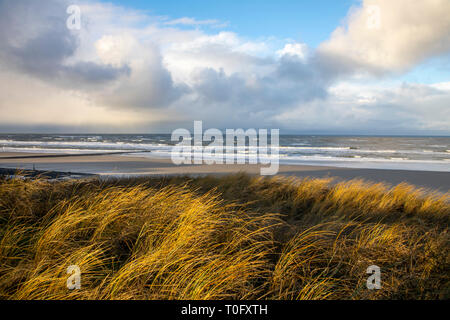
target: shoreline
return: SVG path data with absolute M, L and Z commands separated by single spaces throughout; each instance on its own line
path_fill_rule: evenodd
M 91 153 L 69 154 L 50 154 L 36 153 L 14 152 L 7 152 L 3 154 L 7 154 L 6 156 L 2 156 L 2 151 L 0 154 L 0 159 L 13 160 L 28 159 L 51 158 L 63 158 L 77 156 L 89 157 L 92 156 L 116 155 L 123 155 L 137 153 L 137 152 L 142 153 L 151 153 L 151 151 L 121 151 L 119 152 L 107 152 Z
M 180 175 L 185 176 L 223 175 L 241 172 L 245 172 L 252 175 L 259 175 L 261 165 L 241 165 L 237 164 L 231 165 L 205 165 L 174 165 L 170 159 L 159 159 L 119 154 L 115 153 L 101 154 L 50 154 L 28 153 L 23 152 L 5 153 L 0 153 L 0 168 L 7 170 L 23 170 L 39 172 L 51 172 L 62 175 L 117 177 L 150 176 L 167 176 Z M 382 182 L 391 185 L 397 185 L 404 182 L 423 188 L 432 189 L 443 192 L 450 192 L 450 172 L 379 169 L 361 169 L 341 167 L 310 165 L 289 165 L 281 164 L 277 175 L 288 176 L 318 178 L 335 178 L 337 182 L 355 179 L 360 179 L 374 183 Z

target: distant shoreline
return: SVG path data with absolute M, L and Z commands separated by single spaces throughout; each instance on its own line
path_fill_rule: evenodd
M 37 173 L 50 172 L 58 173 L 62 176 L 68 176 L 72 175 L 126 177 L 143 176 L 178 176 L 182 175 L 193 176 L 214 175 L 218 176 L 241 172 L 245 172 L 252 175 L 259 175 L 261 165 L 186 165 L 176 166 L 168 159 L 155 159 L 130 155 L 126 156 L 118 154 L 89 154 L 65 155 L 16 153 L 0 153 L 0 167 L 4 170 L 20 170 L 36 171 Z M 288 176 L 318 178 L 336 178 L 336 181 L 343 181 L 355 179 L 360 179 L 376 183 L 381 182 L 396 185 L 405 182 L 423 188 L 433 189 L 443 192 L 450 192 L 450 172 L 401 170 L 379 169 L 360 169 L 326 166 L 302 165 L 280 165 L 279 175 Z

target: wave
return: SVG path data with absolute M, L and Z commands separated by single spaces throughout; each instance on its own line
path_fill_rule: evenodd
M 55 142 L 51 141 L 47 142 L 39 141 L 20 141 L 4 140 L 0 140 L 0 146 L 7 147 L 5 146 L 14 147 L 31 147 L 45 149 L 51 148 L 52 149 L 63 149 L 98 150 L 108 150 L 123 151 L 144 150 L 146 151 L 164 147 L 171 148 L 171 145 L 161 144 L 140 144 L 136 143 L 116 142 L 112 143 L 100 142 Z
M 122 141 L 114 142 L 84 141 L 75 142 L 59 141 L 26 141 L 0 140 L 0 147 L 31 148 L 39 150 L 50 149 L 54 150 L 63 149 L 74 150 L 78 149 L 83 150 L 103 150 L 126 151 L 142 150 L 145 151 L 156 151 L 162 149 L 166 151 L 170 150 L 172 146 L 159 139 L 158 143 L 135 143 L 142 141 L 134 139 L 131 143 Z M 437 156 L 441 156 L 448 157 L 450 150 L 443 152 L 431 150 L 418 149 L 412 150 L 404 150 L 382 149 L 375 150 L 371 149 L 357 149 L 353 147 L 319 147 L 307 146 L 309 147 L 280 146 L 278 151 L 282 154 L 294 155 L 313 154 L 325 154 L 346 155 L 350 157 L 378 154 L 387 158 L 407 158 L 408 155 Z M 238 152 L 254 153 L 262 147 L 244 146 L 234 147 Z

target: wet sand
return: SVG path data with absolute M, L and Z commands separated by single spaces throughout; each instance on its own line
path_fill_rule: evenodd
M 168 159 L 153 159 L 131 155 L 123 156 L 116 154 L 98 154 L 76 155 L 16 153 L 0 153 L 0 168 L 13 169 L 19 169 L 94 174 L 105 176 L 166 175 L 204 175 L 209 174 L 220 175 L 239 172 L 246 172 L 250 174 L 260 174 L 261 165 L 186 165 L 176 166 Z M 450 189 L 450 172 L 441 172 L 397 170 L 363 169 L 302 165 L 280 165 L 279 175 L 316 178 L 335 177 L 338 181 L 354 179 L 362 179 L 375 182 L 383 182 L 393 185 L 405 182 L 421 187 L 435 189 L 447 193 Z

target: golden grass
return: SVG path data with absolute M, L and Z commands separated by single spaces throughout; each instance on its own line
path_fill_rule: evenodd
M 358 181 L 333 184 L 331 180 L 280 178 L 267 179 L 238 174 L 225 177 L 188 178 L 184 177 L 50 182 L 43 180 L 0 180 L 0 299 L 301 299 L 450 299 L 449 244 L 450 195 L 418 189 L 405 184 L 394 187 Z M 379 265 L 382 273 L 382 290 L 368 290 L 366 268 L 371 265 Z M 67 267 L 71 265 L 78 265 L 82 273 L 80 290 L 67 290 Z

